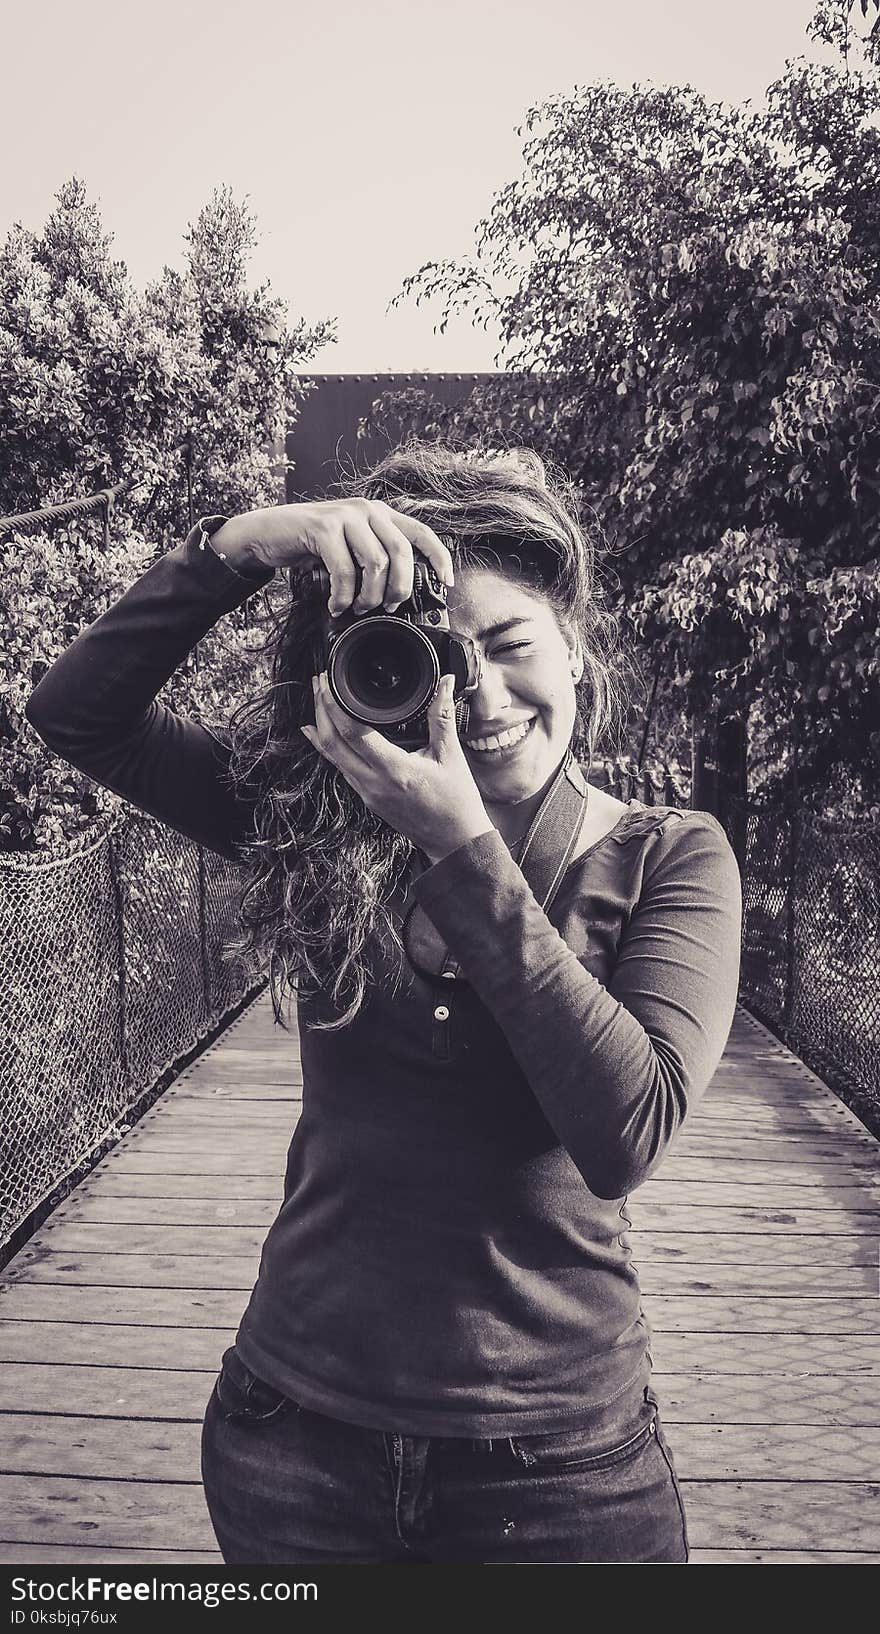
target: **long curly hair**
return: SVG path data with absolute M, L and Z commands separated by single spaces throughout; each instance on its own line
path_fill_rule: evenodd
M 267 608 L 271 627 L 263 646 L 271 658 L 271 684 L 236 710 L 231 720 L 231 776 L 255 802 L 255 838 L 242 850 L 247 869 L 239 900 L 241 933 L 228 944 L 225 956 L 268 968 L 275 1020 L 283 1026 L 282 999 L 322 1000 L 323 1018 L 309 1014 L 309 1027 L 333 1031 L 351 1023 L 380 970 L 397 991 L 407 962 L 389 902 L 409 871 L 413 844 L 372 813 L 336 769 L 301 734 L 326 609 L 309 579 L 289 573 L 290 597 L 280 608 Z M 381 501 L 429 525 L 448 545 L 456 567 L 483 567 L 509 574 L 550 602 L 559 618 L 579 634 L 585 670 L 576 688 L 576 718 L 571 747 L 579 760 L 590 764 L 601 744 L 617 744 L 625 713 L 624 661 L 619 628 L 597 575 L 595 542 L 581 524 L 578 492 L 566 477 L 527 449 L 492 452 L 458 451 L 411 440 L 362 475 L 343 484 L 345 493 Z

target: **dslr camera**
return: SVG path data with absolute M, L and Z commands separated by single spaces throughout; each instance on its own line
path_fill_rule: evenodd
M 427 709 L 436 694 L 442 674 L 451 672 L 455 678 L 454 698 L 457 730 L 461 736 L 467 729 L 470 695 L 480 683 L 480 655 L 473 642 L 450 631 L 445 586 L 427 560 L 415 553 L 413 594 L 391 613 L 381 607 L 357 615 L 349 608 L 334 618 L 326 609 L 331 579 L 323 563 L 308 570 L 314 591 L 321 596 L 325 614 L 322 634 L 315 653 L 315 673 L 326 670 L 331 691 L 338 704 L 351 718 L 375 729 L 408 752 L 428 745 Z M 357 585 L 360 589 L 361 573 L 357 568 Z

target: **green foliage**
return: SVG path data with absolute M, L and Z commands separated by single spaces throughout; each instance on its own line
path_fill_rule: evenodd
M 40 234 L 15 225 L 0 252 L 0 396 L 4 405 L 0 467 L 0 515 L 14 514 L 101 490 L 124 479 L 140 479 L 136 492 L 121 497 L 114 508 L 109 549 L 105 551 L 101 522 L 90 517 L 37 532 L 0 533 L 0 848 L 44 846 L 81 833 L 118 802 L 48 754 L 23 717 L 24 702 L 47 665 L 161 553 L 184 536 L 188 523 L 185 471 L 178 447 L 192 430 L 194 514 L 239 512 L 277 499 L 283 436 L 297 412 L 303 389 L 296 373 L 333 334 L 330 324 L 289 323 L 267 285 L 252 290 L 246 274 L 256 226 L 246 206 L 219 189 L 186 233 L 183 271 L 168 268 L 144 293 L 135 289 L 80 181 L 72 180 L 59 191 L 54 211 Z M 167 689 L 167 701 L 210 719 L 224 718 L 251 686 L 257 646 L 240 610 L 200 644 L 201 663 L 178 672 Z
M 782 735 L 799 714 L 803 779 L 830 798 L 859 777 L 865 801 L 880 802 L 880 756 L 862 766 L 880 701 L 877 671 L 865 644 L 875 637 L 880 534 L 880 0 L 822 0 L 809 30 L 830 61 L 792 60 L 761 106 L 713 104 L 691 87 L 588 85 L 549 99 L 526 116 L 523 174 L 497 194 L 469 261 L 431 263 L 407 280 L 399 297 L 441 302 L 441 329 L 453 312 L 468 311 L 500 332 L 504 376 L 452 411 L 418 393 L 399 394 L 375 408 L 374 418 L 396 432 L 416 429 L 463 444 L 525 442 L 563 465 L 583 489 L 585 514 L 602 528 L 650 670 L 658 658 L 665 662 L 662 709 L 683 721 L 702 712 L 753 707 L 758 762 L 786 761 Z M 767 720 L 779 727 L 779 743 L 769 741 Z

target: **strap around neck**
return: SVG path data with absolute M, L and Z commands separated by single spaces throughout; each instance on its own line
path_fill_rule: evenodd
M 586 814 L 588 795 L 588 784 L 570 748 L 523 841 L 516 859 L 535 897 L 546 912 L 552 902 L 565 871 L 573 856 Z
M 548 912 L 568 865 L 572 859 L 586 814 L 589 786 L 570 748 L 523 840 L 517 862 L 537 901 Z M 460 966 L 446 948 L 431 921 L 418 904 L 413 903 L 403 920 L 403 940 L 411 965 L 430 982 L 460 978 Z

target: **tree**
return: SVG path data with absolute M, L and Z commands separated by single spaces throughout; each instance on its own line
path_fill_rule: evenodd
M 523 174 L 497 194 L 469 261 L 429 263 L 407 280 L 398 298 L 441 301 L 440 328 L 458 310 L 498 327 L 503 375 L 452 411 L 418 393 L 400 394 L 375 408 L 376 421 L 467 443 L 526 442 L 561 463 L 581 486 L 585 512 L 605 533 L 624 606 L 650 667 L 661 666 L 660 713 L 666 730 L 699 717 L 752 719 L 753 777 L 776 787 L 789 773 L 792 723 L 799 716 L 802 778 L 820 804 L 869 808 L 880 802 L 880 734 L 871 731 L 880 700 L 876 652 L 880 506 L 880 0 L 822 0 L 808 30 L 830 61 L 794 60 L 760 107 L 714 104 L 691 88 L 591 84 L 551 98 L 526 115 Z
M 331 324 L 287 323 L 283 306 L 267 286 L 251 289 L 247 270 L 256 228 L 248 207 L 219 189 L 186 232 L 184 270 L 167 269 L 144 293 L 135 289 L 79 179 L 64 185 L 42 233 L 14 225 L 0 253 L 0 395 L 4 403 L 0 473 L 0 516 L 24 512 L 136 478 L 140 486 L 116 502 L 107 549 L 100 523 L 87 519 L 34 532 L 0 531 L 2 656 L 0 666 L 0 846 L 34 848 L 80 832 L 118 803 L 48 754 L 23 718 L 23 704 L 50 661 L 148 566 L 154 556 L 184 536 L 188 522 L 186 474 L 179 447 L 193 433 L 193 498 L 196 514 L 229 513 L 268 503 L 279 495 L 279 448 L 304 392 L 296 372 L 333 335 Z M 167 701 L 211 718 L 224 717 L 252 683 L 256 643 L 240 611 L 203 642 L 204 662 L 177 673 L 167 689 Z

